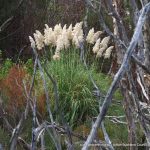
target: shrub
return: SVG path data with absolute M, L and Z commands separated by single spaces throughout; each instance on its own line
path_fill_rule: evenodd
M 27 75 L 27 74 L 26 70 L 22 67 L 18 65 L 13 65 L 8 72 L 7 76 L 1 81 L 1 90 L 7 98 L 6 106 L 8 111 L 9 112 L 13 115 L 17 115 L 18 111 L 19 110 L 24 107 L 25 103 L 25 99 L 26 99 L 24 95 L 23 81 Z
M 13 61 L 12 63 L 11 59 L 6 59 L 0 68 L 0 80 L 5 77 L 6 77 L 7 73 L 8 75 L 9 70 L 13 65 Z

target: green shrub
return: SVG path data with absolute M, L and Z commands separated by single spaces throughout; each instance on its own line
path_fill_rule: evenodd
M 11 59 L 6 59 L 2 65 L 0 69 L 0 79 L 4 78 L 8 73 L 10 68 L 13 66 L 13 63 Z
M 32 75 L 33 71 L 34 63 L 33 65 L 33 60 L 32 59 L 28 59 L 26 63 L 24 63 L 24 67 L 29 74 Z

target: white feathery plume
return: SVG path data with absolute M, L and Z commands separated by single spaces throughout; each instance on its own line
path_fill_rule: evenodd
M 31 42 L 31 46 L 34 50 L 36 44 L 35 43 L 34 39 L 30 36 L 29 35 L 30 44 Z
M 94 28 L 90 29 L 86 38 L 87 43 L 94 44 Z
M 41 50 L 44 46 L 44 37 L 41 33 L 40 31 L 36 30 L 36 33 L 34 33 L 34 37 L 36 44 L 38 50 Z
M 81 23 L 78 23 L 74 26 L 76 27 L 73 27 L 72 35 L 75 36 L 83 36 L 83 31 L 82 26 L 83 22 L 79 22 Z
M 82 29 L 83 22 L 78 22 L 80 23 L 75 23 L 77 24 L 73 27 L 73 31 L 74 30 Z
M 76 47 L 76 48 L 80 48 L 80 44 L 79 37 L 75 36 L 73 38 L 73 42 Z
M 56 45 L 56 52 L 59 53 L 61 49 L 62 50 L 64 47 L 63 40 L 63 36 L 61 35 L 60 35 L 57 40 Z
M 71 40 L 73 36 L 72 35 L 72 31 L 73 27 L 72 29 L 72 23 L 67 30 L 68 38 L 70 40 Z
M 109 46 L 111 47 L 107 48 L 105 53 L 104 56 L 105 59 L 110 58 L 112 50 L 113 50 L 114 46 Z
M 102 49 L 101 47 L 97 53 L 96 57 L 102 57 L 103 53 L 105 50 L 105 48 L 103 46 Z
M 65 49 L 69 48 L 70 44 L 70 42 L 68 38 L 68 35 L 67 30 L 65 25 L 62 32 L 62 36 L 61 34 L 63 40 L 62 41 L 63 44 Z
M 49 45 L 53 43 L 54 43 L 53 31 L 51 27 L 50 29 L 49 27 L 46 23 L 45 26 L 46 28 L 44 30 L 44 41 L 45 45 Z
M 67 30 L 67 28 L 66 24 L 65 24 L 62 30 Z
M 94 37 L 92 38 L 94 38 L 94 42 L 96 42 L 101 34 L 104 32 L 101 31 L 96 31 L 98 32 L 94 33 Z
M 56 60 L 60 60 L 60 55 L 59 54 L 55 54 L 54 56 L 53 54 L 53 59 Z
M 110 36 L 103 38 L 100 44 L 101 47 L 106 47 L 107 48 L 110 38 Z
M 96 42 L 94 46 L 92 51 L 94 52 L 92 53 L 97 53 L 99 51 L 100 45 L 100 37 Z
M 97 56 L 95 57 L 102 57 L 104 51 L 107 49 L 110 38 L 110 36 L 104 38 L 103 39 L 100 44 L 100 48 L 98 52 L 97 51 Z
M 61 24 L 56 24 L 54 28 L 54 32 L 57 39 L 58 37 L 62 32 L 62 29 Z
M 72 34 L 73 38 L 72 39 L 73 45 L 74 43 L 76 47 L 79 48 L 81 43 L 82 43 L 84 39 L 83 35 L 83 31 L 82 26 L 83 22 L 79 22 L 81 23 L 77 23 L 73 29 Z

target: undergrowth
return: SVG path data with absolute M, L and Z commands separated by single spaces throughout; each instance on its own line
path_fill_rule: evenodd
M 112 81 L 111 77 L 102 73 L 97 72 L 94 65 L 91 64 L 88 71 L 80 60 L 79 56 L 75 50 L 71 49 L 67 52 L 61 53 L 61 59 L 57 61 L 52 60 L 45 63 L 45 58 L 41 59 L 43 67 L 45 65 L 48 71 L 53 77 L 56 81 L 58 86 L 59 96 L 59 111 L 63 112 L 65 119 L 69 124 L 72 128 L 73 131 L 78 133 L 86 137 L 90 132 L 92 124 L 93 117 L 97 116 L 99 112 L 99 105 L 104 99 L 104 97 L 98 98 L 93 95 L 93 91 L 94 89 L 92 84 L 89 78 L 89 74 L 91 74 L 93 78 L 100 90 L 103 95 L 105 95 Z M 15 90 L 19 89 L 16 84 L 14 87 L 15 82 L 12 81 L 12 75 L 13 77 L 12 71 L 15 75 L 15 79 L 18 75 L 19 78 L 17 82 L 21 84 L 21 80 L 26 76 L 31 76 L 33 72 L 33 62 L 31 59 L 25 63 L 21 65 L 19 70 L 23 70 L 18 72 L 14 64 L 10 61 L 6 60 L 3 66 L 3 75 L 1 75 L 1 79 L 5 81 L 8 80 L 11 85 L 11 90 L 17 91 Z M 125 124 L 116 124 L 111 121 L 107 118 L 105 120 L 105 126 L 108 133 L 113 143 L 127 143 L 127 129 Z M 37 103 L 38 111 L 42 114 L 43 118 L 47 118 L 47 113 L 45 105 L 45 96 L 42 82 L 39 70 L 38 69 L 36 76 L 34 92 L 37 94 Z M 122 96 L 118 90 L 113 97 L 113 102 L 107 114 L 108 115 L 114 115 L 118 116 L 120 115 L 124 115 L 124 112 L 122 104 Z M 55 104 L 53 86 L 46 74 L 45 75 L 46 79 L 50 98 L 51 106 L 52 111 L 54 116 L 58 115 L 54 110 Z M 33 119 L 29 118 L 23 131 L 21 135 L 27 142 L 31 142 L 31 130 L 32 126 L 31 123 Z M 6 95 L 6 97 L 10 97 L 7 100 L 13 99 L 13 96 L 17 98 L 22 94 L 19 92 L 11 92 L 12 95 Z M 49 142 L 49 138 L 47 134 L 45 135 L 46 143 L 46 148 L 52 150 L 49 147 L 53 145 L 53 144 Z M 104 135 L 100 129 L 98 132 L 98 137 L 102 140 L 104 140 Z M 0 131 L 0 139 L 6 132 Z M 22 102 L 18 99 L 17 103 Z M 140 139 L 142 135 L 139 133 L 140 137 L 138 138 Z M 8 86 L 6 89 L 9 90 Z M 6 86 L 3 86 L 4 89 Z M 20 104 L 17 105 L 20 107 Z M 77 140 L 73 138 L 73 140 Z

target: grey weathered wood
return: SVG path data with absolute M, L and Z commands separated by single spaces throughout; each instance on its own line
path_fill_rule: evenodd
M 36 50 L 37 49 L 32 48 L 35 56 L 37 58 L 37 62 L 39 69 L 40 73 L 43 83 L 43 85 L 46 97 L 46 105 L 49 116 L 50 119 L 52 124 L 54 124 L 54 120 L 50 105 L 50 99 L 47 86 L 46 80 L 43 67 L 42 67 L 40 59 L 38 58 L 38 54 Z M 59 138 L 55 130 L 55 128 L 52 128 L 53 135 L 52 138 L 55 144 L 57 150 L 61 150 L 62 149 L 61 146 Z
M 134 50 L 137 44 L 143 26 L 146 18 L 147 13 L 150 11 L 150 3 L 148 3 L 142 10 L 134 33 L 131 41 L 126 53 L 125 54 L 123 61 L 123 62 L 120 68 L 116 74 L 112 83 L 107 93 L 106 97 L 102 106 L 102 107 L 101 111 L 97 117 L 96 121 L 95 122 L 87 139 L 82 148 L 82 150 L 86 150 L 89 149 L 89 143 L 90 145 L 93 141 L 97 132 L 97 130 L 105 116 L 108 109 L 111 103 L 112 97 L 117 88 L 119 82 L 124 75 L 128 67 L 129 63 L 129 61 Z

